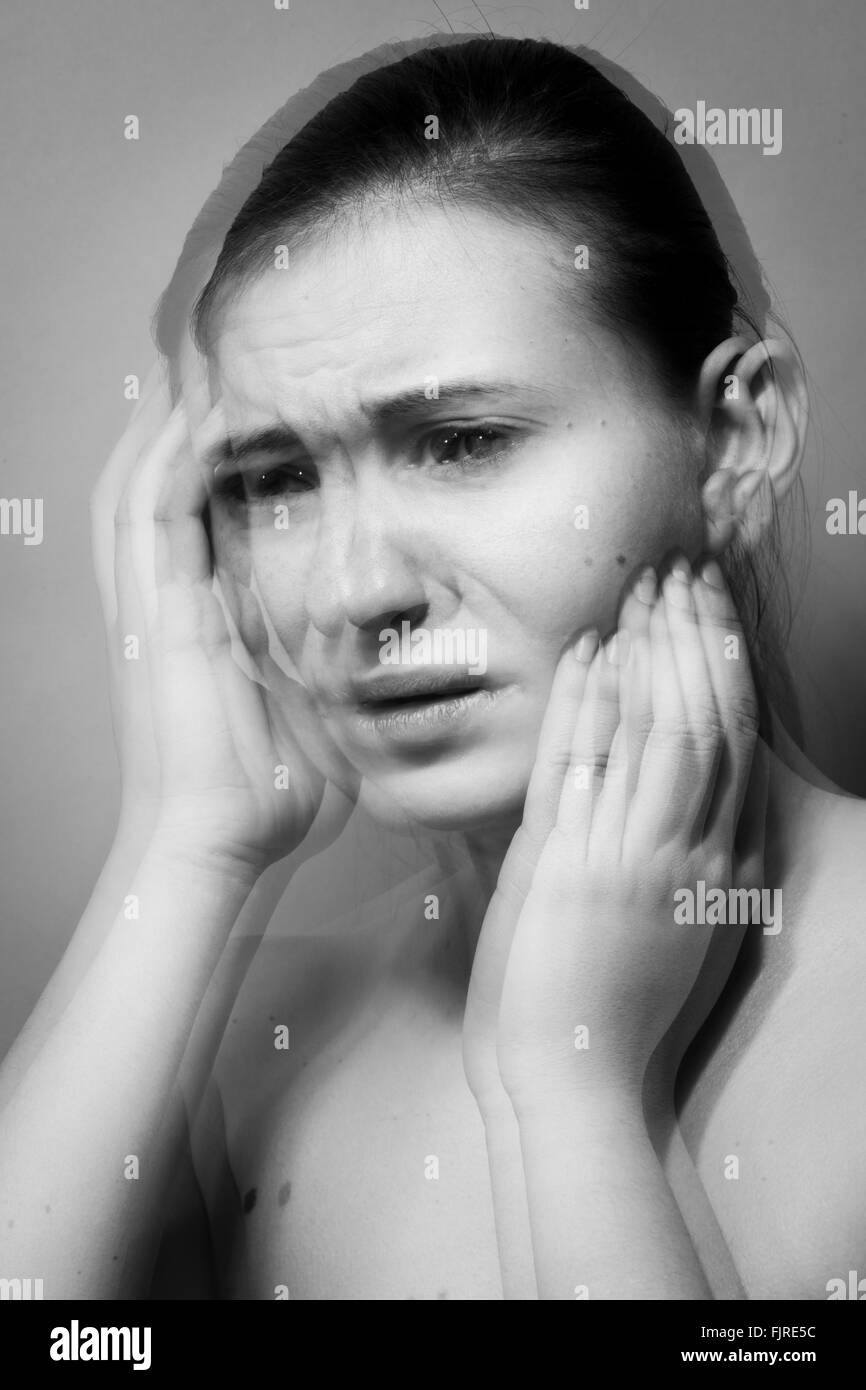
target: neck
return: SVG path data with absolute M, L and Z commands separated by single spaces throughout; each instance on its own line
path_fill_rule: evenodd
M 832 850 L 837 832 L 836 814 L 849 795 L 836 785 L 813 764 L 789 735 L 783 725 L 774 716 L 772 729 L 773 747 L 769 752 L 770 770 L 766 826 L 764 881 L 769 888 L 784 888 L 794 902 L 802 899 Z M 790 946 L 796 933 L 797 915 L 786 916 L 785 945 Z
M 431 921 L 426 932 L 424 948 L 419 953 L 417 939 L 410 934 L 405 943 L 406 951 L 420 971 L 450 978 L 463 992 L 468 985 L 478 940 L 489 903 L 494 892 L 503 860 L 519 824 L 519 816 L 514 815 L 497 820 L 481 828 L 431 836 L 425 838 L 426 854 L 425 882 L 439 897 L 437 927 Z

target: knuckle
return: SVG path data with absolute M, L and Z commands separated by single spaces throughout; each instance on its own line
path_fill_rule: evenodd
M 724 738 L 724 725 L 714 700 L 710 697 L 704 697 L 692 702 L 688 715 L 692 730 L 695 736 L 714 746 Z
M 745 739 L 751 739 L 757 735 L 760 721 L 757 700 L 753 691 L 736 691 L 729 702 L 729 726 Z
M 670 745 L 678 745 L 687 731 L 687 726 L 684 719 L 678 715 L 655 716 L 651 721 L 650 736 L 653 742 L 662 747 Z
M 724 726 L 714 705 L 704 703 L 696 709 L 692 708 L 674 716 L 664 716 L 654 722 L 652 736 L 664 748 L 678 752 L 686 757 L 702 758 L 716 753 L 725 736 Z
M 567 775 L 572 762 L 571 751 L 569 747 L 561 746 L 552 750 L 549 754 L 546 761 L 546 770 L 553 774 L 558 778 Z
M 725 887 L 731 883 L 732 873 L 731 855 L 723 849 L 719 848 L 709 854 L 701 867 L 702 875 L 710 886 L 717 887 Z
M 641 712 L 633 715 L 629 718 L 629 728 L 633 737 L 645 743 L 650 736 L 654 726 L 654 719 L 650 710 L 642 710 Z

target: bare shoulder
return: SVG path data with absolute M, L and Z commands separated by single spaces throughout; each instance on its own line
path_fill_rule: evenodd
M 866 1032 L 866 802 L 822 792 L 812 798 L 811 813 L 789 845 L 777 933 L 753 937 L 740 970 L 743 979 L 713 1037 L 713 1050 L 682 1114 L 682 1128 L 750 1297 L 826 1299 L 831 1282 L 859 1269 L 866 1277 L 866 1195 L 861 1176 L 866 1160 L 866 1109 L 862 1069 Z

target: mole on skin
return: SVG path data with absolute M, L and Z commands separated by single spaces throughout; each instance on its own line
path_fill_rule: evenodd
M 255 1205 L 257 1197 L 257 1188 L 251 1188 L 244 1197 L 243 1202 L 243 1208 L 244 1214 L 249 1214 L 253 1209 Z
M 278 1192 L 278 1205 L 281 1207 L 287 1203 L 291 1194 L 291 1182 L 285 1182 L 280 1188 Z

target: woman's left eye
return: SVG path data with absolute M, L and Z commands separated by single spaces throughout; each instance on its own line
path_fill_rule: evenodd
M 485 461 L 505 452 L 514 441 L 503 427 L 481 425 L 477 426 L 448 427 L 429 434 L 423 443 L 437 465 L 464 467 L 472 463 Z

